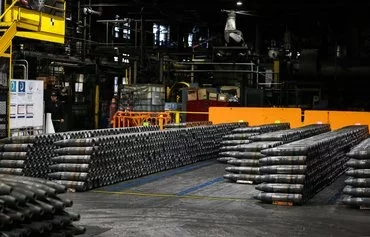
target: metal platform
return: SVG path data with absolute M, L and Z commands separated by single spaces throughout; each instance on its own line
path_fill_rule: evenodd
M 84 236 L 112 237 L 119 236 L 179 236 L 210 236 L 215 237 L 228 236 L 266 236 L 270 237 L 277 236 L 346 236 L 369 236 L 370 230 L 369 220 L 370 212 L 365 210 L 351 209 L 339 203 L 345 177 L 341 177 L 333 184 L 321 192 L 305 205 L 289 207 L 263 204 L 253 199 L 253 194 L 257 192 L 252 185 L 239 184 L 227 182 L 222 178 L 226 165 L 220 164 L 215 161 L 208 161 L 122 183 L 85 193 L 67 193 L 68 197 L 74 200 L 74 210 L 82 215 L 81 224 L 89 228 Z

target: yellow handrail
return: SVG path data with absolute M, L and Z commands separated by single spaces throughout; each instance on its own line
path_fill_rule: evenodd
M 12 40 L 16 34 L 17 32 L 17 23 L 15 22 L 14 21 L 11 25 L 0 38 L 0 54 L 3 54 L 10 46 L 12 42 Z
M 180 114 L 194 114 L 203 115 L 207 115 L 210 113 L 208 112 L 196 112 L 180 111 L 167 111 L 168 113 L 175 114 L 175 123 L 178 124 L 180 123 Z
M 49 8 L 60 12 L 64 12 L 65 10 L 61 8 L 55 7 L 48 5 L 44 5 L 45 8 Z
M 15 4 L 19 2 L 19 0 L 14 0 L 12 3 L 4 12 L 0 17 L 0 22 L 2 20 L 9 10 L 15 6 Z
M 210 113 L 208 112 L 195 112 L 181 111 L 167 111 L 165 112 L 172 113 L 187 114 L 199 114 L 206 115 Z

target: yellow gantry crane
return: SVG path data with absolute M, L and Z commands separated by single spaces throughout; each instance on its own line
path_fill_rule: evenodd
M 27 2 L 29 1 L 11 0 L 0 0 L 4 10 L 0 14 L 0 58 L 8 58 L 9 62 L 8 66 L 9 70 L 8 88 L 10 85 L 10 81 L 12 73 L 12 44 L 14 37 L 18 37 L 55 43 L 64 44 L 65 36 L 65 20 L 66 0 L 53 0 L 51 5 L 46 5 L 34 7 Z M 9 100 L 9 93 L 8 95 L 8 102 Z

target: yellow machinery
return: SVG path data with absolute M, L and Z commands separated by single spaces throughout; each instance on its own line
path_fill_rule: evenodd
M 65 35 L 65 0 L 59 0 L 55 1 L 55 6 L 44 5 L 43 8 L 51 10 L 54 14 L 47 14 L 41 11 L 38 11 L 25 8 L 20 5 L 19 0 L 2 0 L 5 4 L 5 10 L 0 17 L 0 27 L 2 27 L 5 32 L 0 39 L 0 45 L 11 45 L 11 40 L 15 37 L 20 37 L 63 44 Z M 3 52 L 5 46 L 0 48 L 0 54 L 5 53 Z M 7 3 L 11 2 L 11 4 Z
M 9 58 L 9 63 L 8 67 L 9 71 L 8 87 L 9 86 L 12 73 L 12 42 L 14 37 L 18 37 L 55 43 L 64 44 L 65 34 L 65 20 L 66 0 L 56 0 L 52 6 L 48 5 L 44 5 L 40 11 L 30 9 L 27 5 L 23 5 L 19 0 L 0 0 L 4 9 L 0 17 L 0 58 Z M 8 101 L 9 99 L 9 93 L 8 95 Z M 8 129 L 8 135 L 9 133 L 9 127 Z

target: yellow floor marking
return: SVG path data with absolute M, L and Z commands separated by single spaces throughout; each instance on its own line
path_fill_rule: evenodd
M 175 198 L 195 199 L 211 200 L 218 201 L 237 201 L 242 202 L 255 201 L 253 200 L 245 199 L 241 198 L 237 198 L 219 197 L 199 196 L 195 195 L 188 195 L 180 196 L 173 194 L 150 193 L 132 192 L 113 192 L 100 190 L 92 191 L 92 192 L 97 193 L 109 194 L 124 195 L 138 196 L 147 197 L 156 197 Z

